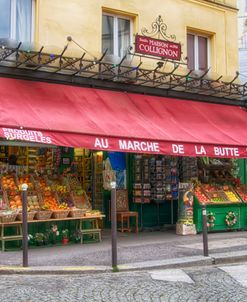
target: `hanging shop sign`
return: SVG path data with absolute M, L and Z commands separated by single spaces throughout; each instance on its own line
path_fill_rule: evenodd
M 173 33 L 172 35 L 167 34 L 167 25 L 163 21 L 162 17 L 158 16 L 155 21 L 151 25 L 151 31 L 144 27 L 141 31 L 142 35 L 136 35 L 135 44 L 135 52 L 142 54 L 147 55 L 158 57 L 163 59 L 167 59 L 179 61 L 181 60 L 181 44 L 176 42 L 175 43 L 176 37 Z
M 41 143 L 69 147 L 83 147 L 88 149 L 125 152 L 153 154 L 158 154 L 180 156 L 188 156 L 228 158 L 247 158 L 247 148 L 243 146 L 231 146 L 221 145 L 186 143 L 180 143 L 169 141 L 157 141 L 141 139 L 132 139 L 112 137 L 98 137 L 93 135 L 78 133 L 71 133 L 51 131 L 41 131 L 25 130 L 6 128 L 0 128 L 0 136 L 8 140 L 16 140 Z
M 135 45 L 135 51 L 138 53 L 159 57 L 164 59 L 168 59 L 180 61 L 181 57 L 181 45 L 178 43 L 176 43 L 168 41 L 156 39 L 144 36 L 138 35 L 136 36 Z

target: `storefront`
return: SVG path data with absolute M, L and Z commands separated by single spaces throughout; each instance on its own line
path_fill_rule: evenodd
M 202 202 L 208 202 L 209 211 L 209 230 L 222 230 L 245 227 L 245 208 L 242 199 L 246 188 L 238 186 L 238 194 L 233 187 L 246 170 L 240 160 L 247 157 L 246 115 L 245 86 L 236 82 L 238 75 L 227 81 L 220 76 L 209 76 L 208 59 L 192 64 L 190 42 L 200 41 L 206 51 L 211 34 L 205 38 L 192 31 L 183 31 L 183 42 L 176 42 L 176 36 L 166 33 L 167 26 L 160 15 L 151 24 L 151 32 L 146 27 L 140 28 L 141 35 L 136 32 L 134 48 L 129 43 L 125 54 L 121 52 L 121 59 L 115 62 L 109 54 L 106 45 L 105 21 L 113 17 L 103 10 L 102 15 L 102 52 L 100 57 L 94 56 L 69 36 L 62 52 L 58 54 L 44 52 L 42 46 L 39 50 L 27 49 L 19 43 L 1 41 L 0 54 L 0 123 L 2 216 L 1 242 L 21 239 L 21 216 L 20 186 L 23 182 L 28 184 L 28 215 L 31 235 L 38 240 L 47 241 L 46 229 L 53 240 L 55 236 L 68 237 L 68 233 L 81 242 L 87 237 L 97 241 L 101 241 L 101 228 L 111 226 L 110 212 L 114 212 L 109 206 L 111 181 L 117 184 L 117 218 L 121 231 L 130 231 L 132 222 L 136 232 L 146 229 L 159 230 L 168 225 L 177 225 L 178 234 L 201 232 L 200 214 Z M 79 57 L 67 56 L 66 53 L 74 44 L 84 52 Z M 16 234 L 4 236 L 4 230 L 8 223 L 14 225 Z M 187 44 L 187 58 L 184 58 L 182 46 Z M 233 168 L 238 165 L 242 166 L 242 174 Z M 202 158 L 217 158 L 206 163 Z M 218 35 L 221 42 L 226 43 L 225 39 Z M 195 201 L 193 212 L 193 194 Z M 231 222 L 228 226 L 228 215 Z M 211 171 L 215 172 L 214 179 Z
M 37 238 L 45 232 L 47 220 L 51 219 L 49 223 L 51 229 L 55 218 L 61 233 L 83 231 L 78 225 L 88 218 L 94 224 L 84 228 L 93 239 L 100 240 L 100 229 L 103 225 L 100 221 L 104 218 L 104 227 L 109 226 L 109 194 L 103 188 L 103 160 L 109 158 L 113 170 L 118 171 L 117 180 L 119 188 L 128 190 L 128 209 L 138 213 L 139 227 L 159 229 L 164 225 L 179 222 L 186 225 L 196 224 L 197 231 L 201 232 L 200 211 L 200 201 L 209 203 L 208 210 L 209 230 L 245 229 L 246 225 L 245 186 L 233 188 L 239 175 L 225 172 L 233 171 L 236 162 L 230 159 L 240 159 L 246 157 L 247 138 L 245 133 L 246 123 L 246 111 L 240 107 L 137 94 L 37 82 L 13 79 L 1 78 L 1 156 L 2 166 L 1 171 L 2 203 L 2 221 L 21 219 L 21 208 L 18 185 L 24 182 L 29 183 L 29 205 L 32 235 Z M 179 182 L 198 184 L 198 178 L 205 184 L 195 187 L 194 222 L 192 218 L 191 204 L 189 203 L 185 217 L 177 217 Z M 219 159 L 215 161 L 204 162 L 195 158 L 210 157 Z M 15 173 L 11 175 L 6 169 L 14 169 Z

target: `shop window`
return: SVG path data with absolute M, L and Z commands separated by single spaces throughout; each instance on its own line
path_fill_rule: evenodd
M 121 58 L 125 55 L 127 50 L 131 43 L 131 20 L 125 17 L 114 15 L 107 14 L 103 14 L 102 19 L 102 52 L 104 52 L 107 48 L 108 50 L 107 54 L 116 56 Z
M 33 30 L 34 4 L 34 0 L 0 0 L 0 38 L 11 39 L 23 42 L 29 42 L 32 40 Z
M 210 38 L 202 36 L 193 34 L 188 33 L 190 34 L 187 34 L 187 48 L 188 68 L 191 70 L 205 70 L 208 68 L 209 64 L 209 39 Z

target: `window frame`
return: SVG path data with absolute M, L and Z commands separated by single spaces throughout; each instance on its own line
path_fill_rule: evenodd
M 16 39 L 16 0 L 11 0 L 10 7 L 10 39 Z M 36 0 L 31 0 L 31 7 L 32 5 L 31 14 L 31 27 L 32 25 L 31 32 L 31 40 L 30 42 L 34 41 L 35 31 L 35 10 Z
M 206 38 L 207 40 L 207 70 L 211 64 L 211 40 L 209 35 L 205 35 L 205 34 L 198 33 L 191 31 L 187 31 L 186 36 L 186 38 L 188 34 L 194 36 L 194 70 L 200 70 L 199 67 L 199 47 L 198 38 L 201 37 Z M 188 42 L 188 37 L 187 39 L 187 44 Z
M 119 44 L 118 37 L 118 19 L 122 19 L 127 20 L 130 22 L 130 47 L 133 43 L 133 19 L 129 16 L 119 14 L 115 13 L 110 13 L 103 11 L 102 14 L 102 19 L 104 15 L 113 17 L 113 52 L 112 54 L 108 54 L 106 55 L 111 55 L 120 58 L 120 57 L 118 54 L 118 48 Z M 101 50 L 103 47 L 103 42 L 102 44 L 103 38 L 102 40 L 103 32 L 101 35 Z

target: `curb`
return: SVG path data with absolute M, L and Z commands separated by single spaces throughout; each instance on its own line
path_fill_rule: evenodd
M 200 266 L 209 266 L 221 264 L 229 264 L 243 261 L 247 261 L 247 251 L 240 251 L 236 252 L 222 253 L 212 254 L 208 257 L 200 256 L 187 257 L 154 261 L 139 262 L 126 264 L 122 264 L 118 265 L 119 272 L 138 271 L 144 270 L 167 269 L 180 268 Z M 113 272 L 111 266 L 44 266 L 35 267 L 7 266 L 0 266 L 0 275 L 9 275 L 13 274 L 30 275 L 42 275 L 47 274 L 54 275 L 83 274 L 111 273 Z
M 213 254 L 209 255 L 211 256 L 213 260 L 213 264 L 217 265 L 220 264 L 224 264 L 238 262 L 247 261 L 247 251 L 236 251 L 238 252 L 221 253 Z
M 108 273 L 112 272 L 112 268 L 110 267 L 98 266 L 80 266 L 70 267 L 68 266 L 64 267 L 60 266 L 48 267 L 31 267 L 11 266 L 0 266 L 0 275 L 9 275 L 13 274 L 28 275 L 42 275 L 46 274 L 53 275 L 57 275 L 78 274 L 89 274 L 104 273 Z
M 121 273 L 122 272 L 131 271 L 142 270 L 163 269 L 180 268 L 184 267 L 197 266 L 203 266 L 212 265 L 213 261 L 211 257 L 197 256 L 193 257 L 188 257 L 172 259 L 155 261 L 141 262 L 134 263 L 130 264 L 120 265 L 118 267 Z

